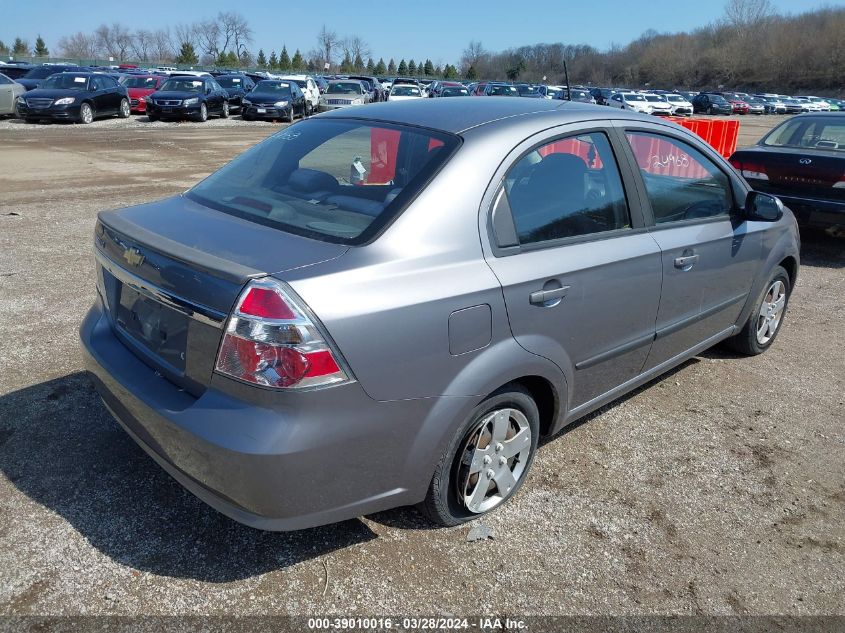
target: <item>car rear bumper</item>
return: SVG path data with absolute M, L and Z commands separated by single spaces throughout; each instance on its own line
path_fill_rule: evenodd
M 459 419 L 475 404 L 466 398 L 435 398 L 382 402 L 371 399 L 357 383 L 320 390 L 281 394 L 243 384 L 215 375 L 205 392 L 198 399 L 184 392 L 138 359 L 115 336 L 99 299 L 81 324 L 80 335 L 85 364 L 104 403 L 128 434 L 163 468 L 193 494 L 223 514 L 246 525 L 265 530 L 292 530 L 330 523 L 422 500 L 443 442 L 443 421 Z

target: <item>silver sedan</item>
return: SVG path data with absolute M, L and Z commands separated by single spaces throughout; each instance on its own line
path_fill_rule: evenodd
M 0 72 L 0 117 L 10 115 L 14 115 L 15 111 L 15 102 L 18 97 L 26 92 L 26 88 Z
M 722 341 L 743 354 L 759 354 L 774 345 L 800 268 L 795 218 L 774 196 L 753 192 L 729 163 L 698 137 L 670 122 L 629 112 L 561 101 L 489 97 L 482 99 L 420 99 L 327 113 L 286 127 L 180 196 L 101 214 L 95 230 L 97 300 L 80 328 L 86 363 L 108 408 L 136 442 L 179 482 L 222 513 L 251 526 L 273 530 L 299 529 L 414 503 L 437 524 L 454 525 L 495 510 L 525 484 L 539 441 Z

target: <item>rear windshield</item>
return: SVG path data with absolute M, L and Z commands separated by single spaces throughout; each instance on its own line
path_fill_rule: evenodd
M 469 96 L 469 91 L 465 88 L 451 87 L 447 87 L 442 90 L 442 96 Z
M 763 139 L 763 144 L 767 146 L 803 148 L 813 148 L 845 152 L 845 120 L 835 120 L 831 118 L 796 117 L 782 124 Z
M 190 190 L 187 196 L 204 205 L 256 222 L 315 239 L 352 245 L 366 242 L 403 209 L 459 145 L 458 137 L 444 133 L 377 122 L 314 118 L 291 126 L 252 148 Z

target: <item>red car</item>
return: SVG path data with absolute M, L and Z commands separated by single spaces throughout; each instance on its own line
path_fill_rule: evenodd
M 146 110 L 146 104 L 143 98 L 155 92 L 168 77 L 157 75 L 134 75 L 127 77 L 122 84 L 127 88 L 130 100 L 130 108 L 132 113 L 144 113 Z
M 717 94 L 721 94 L 728 102 L 731 106 L 733 114 L 749 114 L 749 104 L 741 99 L 740 97 L 734 94 L 722 92 L 724 93 L 714 93 Z

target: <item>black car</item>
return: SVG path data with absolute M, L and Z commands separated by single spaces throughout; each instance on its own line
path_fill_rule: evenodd
M 374 76 L 366 76 L 350 75 L 348 79 L 356 79 L 362 82 L 370 93 L 371 98 L 371 102 L 380 102 L 386 100 L 386 94 L 380 82 Z
M 87 71 L 88 69 L 73 65 L 46 64 L 38 66 L 32 67 L 25 75 L 15 80 L 25 87 L 27 91 L 33 90 L 39 86 L 43 80 L 57 73 Z
M 216 76 L 215 79 L 228 93 L 229 109 L 240 109 L 242 98 L 255 87 L 255 81 L 251 78 L 244 74 L 238 73 L 231 73 Z
M 9 64 L 0 65 L 0 71 L 9 78 L 15 81 L 25 76 L 29 71 L 35 67 L 33 64 L 27 64 L 7 63 Z
M 483 94 L 486 96 L 499 96 L 518 97 L 520 95 L 515 86 L 509 84 L 498 82 L 491 82 L 486 84 Z
M 264 119 L 273 120 L 285 119 L 291 123 L 297 115 L 305 118 L 311 114 L 311 107 L 297 83 L 291 80 L 264 80 L 258 82 L 252 91 L 244 97 L 241 115 L 244 120 Z
M 109 75 L 86 72 L 66 72 L 53 75 L 42 81 L 40 87 L 32 90 L 19 97 L 16 102 L 16 115 L 28 122 L 42 120 L 59 120 L 74 121 L 87 124 L 98 118 L 116 115 L 123 119 L 130 116 L 130 104 L 127 89 Z
M 217 114 L 223 118 L 229 118 L 229 94 L 214 78 L 207 76 L 172 76 L 158 90 L 145 98 L 147 115 L 150 121 L 161 119 L 190 118 L 202 122 L 206 121 L 210 115 Z
M 796 116 L 785 121 L 764 136 L 755 146 L 737 151 L 729 159 L 754 189 L 779 197 L 792 211 L 800 223 L 809 226 L 828 228 L 837 226 L 845 227 L 845 117 L 835 113 L 810 113 Z
M 729 115 L 733 113 L 733 106 L 721 95 L 710 93 L 700 93 L 692 99 L 693 109 L 693 113 L 702 113 L 714 115 L 719 114 Z
M 596 87 L 589 90 L 591 95 L 595 101 L 599 105 L 608 106 L 610 105 L 609 101 L 613 94 L 613 90 L 606 88 L 602 88 Z
M 542 95 L 537 86 L 532 85 L 524 83 L 520 84 L 515 84 L 514 88 L 515 87 L 520 97 L 535 98 L 545 98 L 543 94 Z

